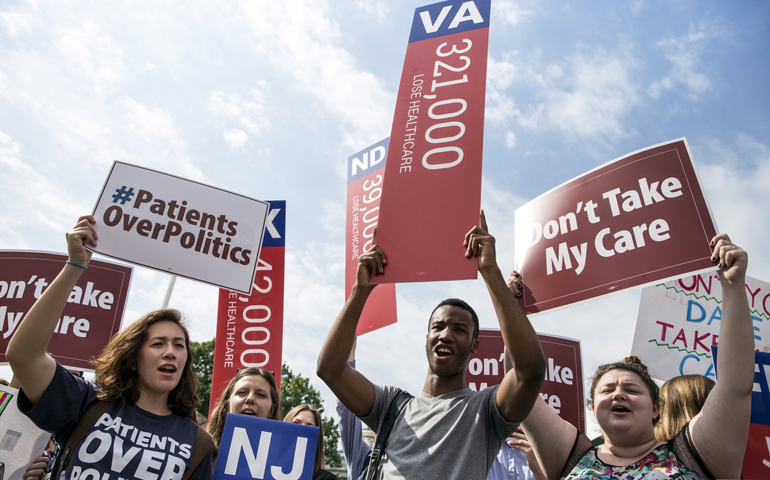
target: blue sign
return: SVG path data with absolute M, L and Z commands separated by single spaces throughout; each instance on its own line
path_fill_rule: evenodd
M 349 157 L 348 160 L 347 183 L 349 184 L 383 168 L 386 164 L 387 152 L 389 141 L 388 137 L 361 151 Z
M 270 205 L 265 225 L 265 232 L 262 244 L 263 247 L 285 247 L 285 234 L 286 212 L 286 200 L 268 201 Z
M 755 424 L 770 425 L 770 385 L 768 378 L 770 375 L 770 353 L 756 351 L 755 354 L 755 365 L 754 384 L 752 394 L 751 409 L 751 423 Z M 713 362 L 716 371 L 718 347 L 714 346 L 712 349 Z
M 285 480 L 312 480 L 319 429 L 315 427 L 253 417 L 245 415 L 228 414 L 223 433 L 213 477 L 216 480 L 246 479 Z
M 415 11 L 409 42 L 410 43 L 436 37 L 475 30 L 489 27 L 490 11 L 490 0 L 451 0 L 418 8 Z

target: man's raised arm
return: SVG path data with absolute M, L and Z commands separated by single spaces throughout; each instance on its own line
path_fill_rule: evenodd
M 496 398 L 497 405 L 506 420 L 519 422 L 526 418 L 539 394 L 540 389 L 544 380 L 546 363 L 537 335 L 517 301 L 515 295 L 508 287 L 496 260 L 495 239 L 489 234 L 484 214 L 482 209 L 480 227 L 475 227 L 466 235 L 464 244 L 467 248 L 466 257 L 478 256 L 478 269 L 486 284 L 496 312 L 505 346 L 510 356 L 513 367 L 505 376 L 499 387 Z
M 373 243 L 369 250 L 358 258 L 356 282 L 345 305 L 331 328 L 322 348 L 317 363 L 317 375 L 325 382 L 344 405 L 357 416 L 364 416 L 372 410 L 375 398 L 373 385 L 366 377 L 348 365 L 348 356 L 355 342 L 357 326 L 367 299 L 376 284 L 369 284 L 370 275 L 383 272 L 383 266 L 387 261 L 380 247 Z

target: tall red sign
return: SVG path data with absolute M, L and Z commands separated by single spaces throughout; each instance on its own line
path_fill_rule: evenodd
M 516 264 L 525 285 L 520 303 L 526 313 L 539 312 L 704 269 L 714 269 L 709 243 L 716 229 L 693 165 L 686 140 L 679 139 L 632 153 L 601 166 L 542 195 L 516 211 Z
M 209 415 L 213 411 L 221 394 L 240 368 L 255 367 L 264 368 L 273 372 L 279 389 L 280 385 L 282 358 L 284 291 L 285 234 L 286 201 L 271 201 L 257 270 L 250 296 L 220 288 L 210 408 Z
M 542 334 L 538 335 L 547 363 L 546 378 L 540 393 L 544 401 L 550 406 L 564 419 L 580 430 L 585 432 L 585 416 L 581 349 L 579 340 Z M 472 389 L 479 390 L 499 384 L 504 376 L 503 360 L 504 344 L 500 330 L 494 329 L 481 329 L 479 333 L 479 347 L 476 353 L 472 355 L 466 375 L 466 381 Z
M 479 220 L 487 54 L 490 0 L 461 1 L 456 0 L 438 3 L 416 9 L 399 88 L 386 166 L 386 187 L 383 193 L 377 240 L 389 260 L 384 274 L 373 277 L 376 283 L 387 283 L 471 279 L 477 276 L 477 259 L 466 259 L 463 237 Z
M 387 138 L 348 158 L 347 185 L 345 287 L 346 295 L 349 295 L 355 282 L 358 262 L 358 257 L 369 249 L 378 221 L 387 154 L 388 142 Z M 357 326 L 357 336 L 397 322 L 395 284 L 383 284 L 374 289 L 368 299 Z
M 49 344 L 47 350 L 58 362 L 67 368 L 81 370 L 94 370 L 90 360 L 98 356 L 114 334 L 120 329 L 132 276 L 132 267 L 92 259 L 73 289 Z M 5 353 L 11 337 L 28 310 L 59 273 L 67 260 L 68 255 L 26 251 L 0 251 L 0 363 L 6 363 Z

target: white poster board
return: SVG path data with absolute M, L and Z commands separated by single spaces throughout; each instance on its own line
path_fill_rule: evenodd
M 17 406 L 18 390 L 0 384 L 0 397 L 10 394 L 12 396 L 0 413 L 0 460 L 4 465 L 5 472 L 4 479 L 15 480 L 21 479 L 25 470 L 32 460 L 42 454 L 50 437 L 50 433 L 44 431 L 36 427 L 32 421 L 18 410 Z
M 95 252 L 168 273 L 185 277 L 243 293 L 250 293 L 258 261 L 269 203 L 157 171 L 120 162 L 115 162 L 107 178 L 93 213 L 97 221 L 95 228 L 99 238 Z
M 643 289 L 631 354 L 637 356 L 647 365 L 653 377 L 664 381 L 676 376 L 686 374 L 702 374 L 715 380 L 711 357 L 711 345 L 718 345 L 718 335 L 722 312 L 722 289 L 716 273 L 689 276 Z M 747 276 L 746 286 L 755 335 L 755 348 L 763 352 L 770 352 L 770 284 Z

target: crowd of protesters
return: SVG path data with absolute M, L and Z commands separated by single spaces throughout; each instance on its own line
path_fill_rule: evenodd
M 524 284 L 515 271 L 506 279 L 497 263 L 495 242 L 482 211 L 479 225 L 471 228 L 462 240 L 467 258 L 476 258 L 498 320 L 506 350 L 506 374 L 499 385 L 476 392 L 466 386 L 465 375 L 470 356 L 478 347 L 479 320 L 473 308 L 461 299 L 446 299 L 429 314 L 425 349 L 429 366 L 422 391 L 413 396 L 396 387 L 372 384 L 354 365 L 356 324 L 375 285 L 372 279 L 387 268 L 387 254 L 375 243 L 358 260 L 356 281 L 319 354 L 317 374 L 339 398 L 343 445 L 349 478 L 406 479 L 438 479 L 739 478 L 748 434 L 754 371 L 754 334 L 744 285 L 748 256 L 725 235 L 714 236 L 711 245 L 723 292 L 718 364 L 721 380 L 714 385 L 699 378 L 673 379 L 660 390 L 636 356 L 597 368 L 587 402 L 603 431 L 603 443 L 596 447 L 586 435 L 561 418 L 539 398 L 547 365 L 536 333 L 517 301 Z M 252 367 L 240 370 L 222 393 L 206 426 L 197 425 L 194 410 L 198 402 L 188 331 L 178 310 L 164 309 L 145 314 L 114 336 L 94 363 L 96 380 L 92 383 L 66 370 L 47 353 L 48 344 L 73 288 L 92 259 L 86 245 L 97 245 L 94 217 L 84 215 L 66 235 L 69 258 L 59 274 L 24 317 L 5 352 L 19 388 L 18 409 L 53 436 L 46 454 L 33 461 L 23 476 L 26 480 L 45 477 L 73 479 L 112 478 L 210 479 L 228 413 L 317 426 L 319 433 L 312 479 L 327 480 L 337 477 L 324 469 L 323 428 L 319 412 L 310 405 L 298 405 L 283 417 L 273 373 Z M 373 448 L 361 440 L 361 420 L 380 436 Z M 139 449 L 151 440 L 154 449 Z

